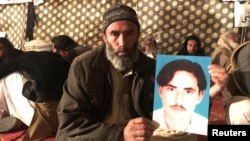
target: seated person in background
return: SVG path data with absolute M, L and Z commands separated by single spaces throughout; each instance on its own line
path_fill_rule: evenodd
M 250 100 L 249 96 L 250 94 L 249 85 L 250 81 L 249 78 L 249 74 L 250 68 L 249 70 L 250 63 L 249 65 L 250 49 L 250 42 L 246 42 L 239 45 L 239 41 L 237 33 L 232 30 L 226 32 L 221 35 L 218 41 L 218 45 L 212 53 L 212 57 L 213 63 L 221 65 L 229 71 L 229 82 L 226 88 L 222 93 L 225 107 L 226 120 L 228 124 L 245 124 L 250 125 Z
M 201 42 L 199 38 L 200 37 L 198 37 L 195 35 L 191 35 L 187 37 L 184 42 L 181 48 L 177 53 L 177 55 L 190 55 L 199 56 L 203 56 L 205 55 L 204 50 L 201 46 Z
M 239 45 L 235 50 L 232 55 L 230 60 L 231 60 L 232 67 L 230 70 L 229 77 L 229 81 L 227 87 L 227 89 L 231 97 L 225 102 L 226 119 L 228 124 L 237 125 L 250 125 L 250 60 L 250 40 Z
M 35 40 L 28 41 L 24 43 L 24 47 L 23 51 L 52 51 L 52 46 L 53 46 L 52 42 L 40 39 L 33 39 Z
M 154 83 L 155 67 L 155 60 L 148 57 L 138 49 L 140 32 L 140 25 L 135 10 L 128 6 L 116 4 L 106 11 L 103 17 L 103 32 L 102 39 L 106 42 L 104 46 L 96 48 L 76 58 L 71 65 L 68 77 L 64 86 L 64 92 L 58 107 L 59 128 L 57 133 L 56 140 L 60 141 L 73 140 L 91 140 L 134 141 L 138 140 L 149 141 L 154 131 L 157 127 L 152 121 Z M 216 83 L 210 89 L 213 96 L 220 92 L 227 81 L 227 74 L 222 68 L 217 65 L 211 65 L 209 69 L 211 74 L 212 81 Z
M 231 69 L 229 68 L 230 62 L 230 58 L 233 52 L 237 47 L 239 45 L 239 41 L 237 33 L 232 30 L 226 32 L 222 34 L 221 34 L 218 40 L 217 45 L 211 55 L 212 59 L 214 64 L 218 64 L 222 66 L 226 69 Z
M 145 54 L 150 57 L 154 59 L 156 58 L 157 50 L 157 43 L 154 37 L 150 35 L 148 36 L 147 36 L 144 40 L 142 44 L 142 49 Z
M 51 40 L 51 41 L 54 45 L 53 46 L 52 52 L 60 54 L 63 57 L 69 62 L 71 63 L 75 57 L 87 51 L 91 50 L 91 48 L 89 47 L 84 47 L 79 45 L 71 38 L 67 35 L 57 35 L 59 36 L 54 36 Z
M 23 52 L 15 48 L 14 47 L 10 41 L 5 38 L 1 37 L 0 40 L 0 65 L 1 65 L 11 60 L 17 56 L 19 56 Z M 9 111 L 7 110 L 8 108 L 6 104 L 6 101 L 4 97 L 3 88 L 2 80 L 0 80 L 0 119 L 4 118 L 5 117 L 9 116 Z M 8 128 L 1 125 L 6 122 L 3 120 L 0 121 L 0 125 L 2 128 L 1 127 L 0 132 L 8 130 L 9 129 L 1 129 L 4 128 Z M 26 109 L 28 113 L 32 114 L 33 110 L 33 108 L 29 108 L 31 109 Z M 25 125 L 29 124 L 29 120 L 31 119 L 27 119 L 27 122 L 25 121 L 26 119 L 23 119 L 23 122 L 27 124 Z M 22 95 L 20 103 L 22 103 L 22 100 L 28 100 L 24 98 L 23 97 Z M 17 127 L 13 127 L 16 128 L 20 128 L 21 124 L 20 123 Z M 18 84 L 14 90 L 17 90 L 19 85 Z M 16 124 L 15 120 L 14 122 L 13 120 L 13 124 Z M 16 82 L 18 83 L 17 79 Z M 16 98 L 19 99 L 21 98 Z M 30 112 L 28 111 L 31 110 Z
M 7 111 L 11 117 L 16 117 L 6 119 L 8 117 L 0 119 L 1 120 L 5 120 L 6 122 L 1 122 L 0 130 L 4 130 L 3 128 L 8 127 L 8 123 L 12 123 L 10 120 L 17 118 L 19 119 L 28 126 L 28 128 L 25 133 L 23 140 L 41 140 L 55 135 L 58 125 L 58 120 L 56 112 L 57 106 L 62 94 L 62 87 L 67 77 L 68 71 L 70 64 L 58 54 L 47 51 L 38 52 L 32 51 L 24 52 L 20 50 L 15 49 L 9 40 L 5 38 L 0 38 L 0 48 L 5 51 L 0 60 L 7 60 L 0 64 L 0 90 L 1 98 L 3 98 L 2 102 L 7 102 L 0 105 L 5 105 L 5 111 Z M 9 55 L 14 52 L 18 52 L 18 55 L 9 59 Z
M 4 63 L 9 61 L 17 56 L 19 56 L 21 53 L 22 55 L 22 51 L 15 48 L 14 47 L 11 42 L 7 39 L 2 37 L 0 37 L 0 65 Z

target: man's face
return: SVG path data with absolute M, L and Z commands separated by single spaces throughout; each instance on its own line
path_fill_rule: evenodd
M 104 35 L 103 36 L 103 40 L 105 41 L 106 45 L 106 49 L 107 57 L 112 64 L 113 64 L 115 68 L 122 72 L 126 71 L 132 67 L 133 63 L 137 60 L 138 56 L 138 50 L 137 52 L 139 33 L 138 28 L 133 22 L 125 20 L 121 20 L 123 21 L 118 21 L 114 22 L 108 26 Z
M 228 43 L 232 48 L 236 48 L 239 44 L 239 39 L 237 38 L 237 34 L 235 33 L 230 33 L 232 34 L 228 34 L 226 37 L 228 38 Z
M 176 71 L 173 78 L 166 86 L 160 86 L 159 89 L 160 96 L 162 100 L 162 102 L 164 109 L 164 117 L 167 124 L 168 128 L 175 130 L 184 131 L 186 127 L 190 124 L 191 116 L 197 104 L 201 101 L 204 94 L 203 91 L 199 92 L 198 83 L 197 79 L 196 78 L 192 73 L 184 71 Z
M 226 37 L 233 42 L 238 43 L 239 41 L 239 39 L 236 33 L 230 33 L 232 34 L 228 34 Z
M 147 53 L 151 53 L 155 50 L 156 46 L 154 42 L 150 40 L 146 40 L 148 41 L 145 41 L 144 46 L 146 54 Z
M 197 50 L 197 42 L 194 40 L 188 40 L 187 45 L 187 50 L 189 54 L 194 54 Z

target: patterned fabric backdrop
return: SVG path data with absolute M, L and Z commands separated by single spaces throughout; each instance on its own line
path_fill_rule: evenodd
M 145 39 L 145 36 L 150 34 L 155 36 L 159 45 L 163 50 L 164 53 L 172 53 L 180 48 L 185 39 L 185 37 L 193 33 L 199 36 L 205 49 L 206 54 L 210 54 L 216 46 L 219 35 L 225 31 L 233 29 L 238 32 L 239 28 L 234 28 L 233 22 L 234 18 L 234 2 L 223 2 L 220 0 L 141 0 L 55 0 L 44 0 L 46 2 L 35 7 L 35 10 L 37 18 L 37 23 L 34 29 L 34 37 L 37 39 L 50 40 L 53 36 L 61 34 L 66 34 L 70 36 L 80 44 L 84 46 L 88 46 L 95 47 L 103 43 L 100 36 L 102 25 L 102 16 L 105 11 L 115 3 L 125 3 L 136 10 L 141 24 L 141 40 Z M 25 32 L 27 15 L 27 4 L 19 4 L 17 5 L 0 5 L 0 31 L 7 31 L 7 35 L 12 42 L 17 46 L 20 47 L 24 44 L 25 38 Z
M 25 41 L 24 37 L 25 37 L 26 19 L 27 8 L 27 4 L 19 4 L 17 5 L 0 5 L 0 31 L 4 31 L 7 32 L 7 36 L 10 41 L 18 48 L 21 48 Z

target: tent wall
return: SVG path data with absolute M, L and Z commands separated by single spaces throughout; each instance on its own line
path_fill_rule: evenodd
M 234 2 L 223 2 L 219 0 L 139 0 L 59 0 L 45 0 L 45 2 L 35 7 L 35 11 L 37 18 L 37 24 L 34 29 L 34 38 L 39 39 L 50 40 L 53 36 L 61 34 L 67 34 L 76 40 L 81 45 L 95 47 L 103 43 L 100 37 L 102 26 L 102 16 L 106 9 L 116 3 L 125 3 L 133 7 L 137 11 L 141 25 L 141 40 L 143 40 L 146 35 L 153 34 L 156 38 L 159 44 L 159 46 L 163 48 L 165 53 L 171 53 L 179 49 L 186 36 L 187 36 L 193 33 L 198 35 L 201 38 L 206 54 L 210 54 L 213 50 L 221 33 L 232 29 L 238 32 L 239 28 L 234 28 Z M 17 46 L 21 48 L 25 40 L 25 36 L 27 4 L 20 4 L 16 5 L 0 5 L 0 31 L 6 31 L 8 38 Z
M 13 42 L 13 43 L 17 48 L 21 48 L 25 40 L 24 36 L 25 36 L 26 23 L 27 15 L 27 4 L 18 4 L 16 5 L 0 5 L 0 31 L 2 31 L 7 32 L 7 36 L 9 40 Z

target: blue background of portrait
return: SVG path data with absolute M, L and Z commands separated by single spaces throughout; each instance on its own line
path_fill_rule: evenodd
M 205 94 L 201 102 L 196 106 L 195 111 L 197 113 L 207 118 L 208 118 L 209 106 L 209 98 L 210 80 L 210 75 L 208 72 L 208 67 L 210 63 L 211 65 L 211 57 L 203 56 L 190 56 L 172 55 L 157 55 L 156 60 L 156 69 L 155 76 L 157 77 L 158 74 L 164 65 L 174 60 L 182 59 L 186 59 L 199 64 L 202 68 L 205 74 L 207 82 L 207 87 L 205 91 Z M 155 78 L 154 96 L 154 105 L 153 110 L 158 110 L 156 109 L 162 108 L 162 104 L 161 100 L 159 96 L 158 89 L 158 85 L 156 80 Z

